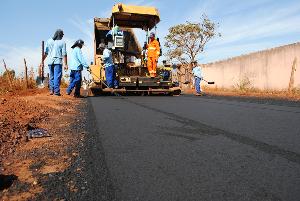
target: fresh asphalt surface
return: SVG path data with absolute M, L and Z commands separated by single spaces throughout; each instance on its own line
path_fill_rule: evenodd
M 130 201 L 146 201 L 151 200 L 155 201 L 222 200 L 300 200 L 300 107 L 266 104 L 242 101 L 190 96 L 186 95 L 177 97 L 152 96 L 148 97 L 98 97 L 88 98 L 93 110 L 99 136 L 101 140 L 99 146 L 103 148 L 107 170 L 114 190 L 114 199 Z

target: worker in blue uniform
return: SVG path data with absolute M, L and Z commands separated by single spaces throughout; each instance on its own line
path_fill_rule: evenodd
M 49 83 L 50 95 L 55 95 L 60 96 L 60 87 L 62 75 L 62 66 L 64 62 L 64 69 L 66 70 L 68 69 L 67 60 L 66 44 L 62 39 L 64 35 L 63 30 L 59 29 L 58 29 L 52 38 L 48 39 L 45 45 L 45 53 L 43 56 L 41 66 L 42 66 L 44 61 L 48 56 L 49 76 Z
M 194 94 L 198 96 L 200 95 L 201 97 L 202 93 L 200 85 L 202 78 L 203 80 L 202 73 L 202 69 L 197 63 L 197 61 L 193 61 L 195 62 L 192 62 L 192 66 L 193 68 L 192 73 L 194 76 L 195 84 L 196 94 Z
M 71 72 L 70 73 L 70 82 L 66 92 L 69 96 L 74 88 L 75 88 L 74 95 L 75 98 L 81 97 L 80 95 L 80 91 L 82 79 L 82 72 L 83 68 L 85 68 L 89 71 L 89 67 L 82 53 L 81 48 L 83 47 L 84 43 L 84 41 L 80 39 L 78 40 L 77 40 L 71 48 L 73 49 L 71 54 L 69 67 Z
M 103 44 L 100 44 L 100 48 L 103 49 L 103 59 L 105 71 L 105 73 L 107 85 L 110 88 L 118 88 L 118 82 L 116 78 L 116 71 L 114 63 L 113 64 L 112 52 L 108 47 Z

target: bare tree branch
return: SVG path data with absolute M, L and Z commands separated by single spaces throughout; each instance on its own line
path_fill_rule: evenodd
M 185 24 L 181 24 L 173 26 L 174 27 L 169 28 L 169 34 L 165 37 L 166 41 L 165 46 L 168 50 L 165 55 L 171 60 L 175 60 L 181 63 L 183 62 L 188 63 L 196 59 L 197 55 L 203 52 L 205 46 L 213 37 L 221 35 L 216 33 L 216 29 L 217 25 L 213 22 L 205 15 L 203 15 L 200 23 L 196 23 L 186 22 Z

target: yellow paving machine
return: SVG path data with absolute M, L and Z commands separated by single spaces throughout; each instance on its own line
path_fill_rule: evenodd
M 110 18 L 94 18 L 94 62 L 90 67 L 90 71 L 92 78 L 92 84 L 89 86 L 91 95 L 99 95 L 108 93 L 129 94 L 145 95 L 154 94 L 180 95 L 181 91 L 179 87 L 175 87 L 170 78 L 164 70 L 154 78 L 150 78 L 148 73 L 145 52 L 148 41 L 149 31 L 154 29 L 156 33 L 156 26 L 160 21 L 159 11 L 155 7 L 126 5 L 120 3 L 113 6 L 112 10 L 112 14 Z M 99 48 L 103 44 L 110 49 L 111 49 L 113 57 L 113 61 L 115 65 L 117 74 L 118 85 L 117 89 L 108 88 L 106 83 L 105 70 L 103 63 L 103 48 Z M 133 31 L 134 27 L 145 31 L 145 42 L 143 47 L 140 45 Z

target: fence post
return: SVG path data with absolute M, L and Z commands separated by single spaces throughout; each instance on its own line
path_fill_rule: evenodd
M 6 71 L 8 77 L 10 88 L 11 91 L 12 89 L 12 79 L 11 74 L 7 68 L 6 64 L 4 59 L 3 58 L 4 67 Z
M 42 83 L 44 80 L 44 63 L 43 59 L 45 54 L 44 49 L 44 41 L 42 41 L 42 62 L 41 71 L 41 75 L 40 75 L 42 79 Z
M 25 74 L 26 84 L 26 89 L 28 89 L 28 71 L 26 61 L 24 57 L 25 70 Z

